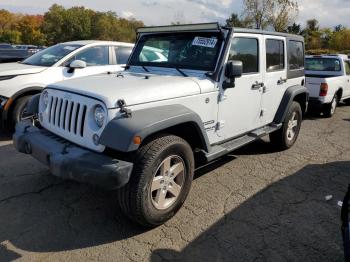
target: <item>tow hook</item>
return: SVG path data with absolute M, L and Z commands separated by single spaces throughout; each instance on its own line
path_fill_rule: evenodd
M 122 113 L 123 117 L 128 118 L 132 117 L 132 111 L 130 109 L 126 108 L 126 104 L 125 100 L 121 99 L 120 98 L 117 102 L 117 106 L 118 105 L 120 109 L 120 113 Z

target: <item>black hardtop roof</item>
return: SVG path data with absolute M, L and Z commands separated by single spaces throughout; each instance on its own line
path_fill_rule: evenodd
M 138 33 L 161 33 L 182 32 L 186 32 L 205 31 L 209 30 L 210 31 L 219 31 L 232 29 L 234 33 L 243 33 L 258 34 L 276 36 L 280 36 L 288 38 L 293 40 L 304 41 L 303 37 L 299 35 L 269 31 L 256 29 L 241 28 L 235 27 L 231 28 L 222 26 L 218 22 L 214 23 L 210 23 L 188 24 L 172 25 L 158 26 L 142 27 L 137 30 Z
M 268 35 L 285 37 L 290 38 L 296 39 L 300 41 L 304 41 L 304 37 L 299 35 L 285 33 L 270 31 L 255 29 L 242 28 L 238 28 L 234 27 L 233 29 L 234 33 L 246 33 L 257 34 Z

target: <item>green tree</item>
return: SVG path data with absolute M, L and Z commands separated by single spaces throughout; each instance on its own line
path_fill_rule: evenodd
M 302 32 L 301 25 L 299 24 L 293 23 L 293 24 L 287 27 L 287 33 L 295 34 L 299 35 L 303 33 Z
M 247 25 L 245 21 L 240 19 L 238 15 L 236 13 L 232 13 L 230 17 L 226 21 L 226 25 L 224 26 L 231 27 L 246 27 Z
M 45 13 L 44 17 L 44 21 L 42 27 L 42 31 L 46 36 L 48 46 L 62 41 L 63 36 L 65 29 L 63 25 L 64 25 L 65 15 L 65 11 L 64 7 L 56 4 L 54 4 L 54 5 L 50 7 L 49 11 Z

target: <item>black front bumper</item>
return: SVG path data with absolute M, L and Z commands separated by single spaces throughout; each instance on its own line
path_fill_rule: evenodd
M 128 183 L 133 167 L 132 163 L 115 159 L 100 153 L 90 151 L 77 146 L 45 130 L 25 124 L 21 123 L 16 126 L 16 131 L 13 137 L 15 147 L 19 152 L 31 155 L 38 160 L 49 167 L 52 174 L 62 178 L 75 180 L 80 182 L 94 185 L 108 189 L 113 190 L 121 187 Z

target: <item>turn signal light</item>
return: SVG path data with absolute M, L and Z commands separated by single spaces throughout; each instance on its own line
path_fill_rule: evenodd
M 141 137 L 139 136 L 135 136 L 133 139 L 133 143 L 136 145 L 140 145 L 142 141 Z
M 328 91 L 328 84 L 326 83 L 322 83 L 320 86 L 320 94 L 318 95 L 322 96 L 326 96 Z

